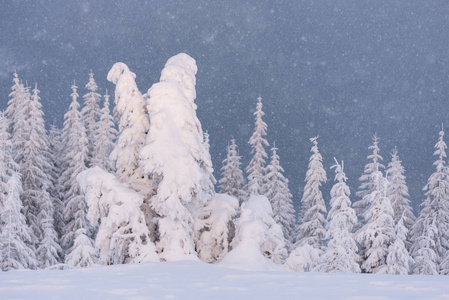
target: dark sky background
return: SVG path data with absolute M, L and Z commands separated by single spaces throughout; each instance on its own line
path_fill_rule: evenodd
M 70 84 L 76 79 L 81 96 L 91 68 L 102 93 L 107 89 L 113 94 L 114 86 L 106 80 L 107 72 L 115 62 L 123 61 L 136 73 L 139 89 L 144 92 L 157 81 L 168 58 L 180 52 L 186 52 L 198 61 L 197 94 L 198 114 L 203 126 L 211 134 L 211 150 L 217 179 L 229 138 L 236 137 L 245 167 L 249 160 L 248 142 L 254 123 L 253 116 L 258 94 L 263 97 L 269 143 L 276 142 L 296 203 L 301 198 L 311 145 L 308 138 L 319 135 L 319 145 L 329 179 L 325 186 L 325 197 L 327 202 L 334 177 L 330 169 L 334 157 L 344 161 L 349 184 L 354 195 L 369 152 L 368 147 L 375 132 L 380 138 L 381 154 L 388 163 L 393 148 L 397 146 L 405 168 L 412 200 L 416 208 L 424 197 L 422 189 L 433 170 L 433 150 L 442 122 L 448 125 L 449 65 L 449 1 L 336 0 L 254 1 L 124 1 L 94 0 L 54 1 L 14 1 L 0 0 L 0 109 L 5 110 L 14 70 L 30 84 L 38 83 L 47 120 L 60 124 L 70 102 Z

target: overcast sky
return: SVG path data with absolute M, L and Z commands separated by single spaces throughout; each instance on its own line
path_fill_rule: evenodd
M 186 52 L 198 61 L 197 94 L 198 114 L 204 128 L 211 134 L 211 150 L 217 178 L 228 141 L 232 136 L 236 138 L 245 166 L 249 160 L 248 142 L 253 126 L 253 113 L 259 94 L 263 99 L 270 144 L 275 143 L 296 201 L 300 198 L 311 148 L 309 138 L 319 135 L 319 146 L 329 180 L 325 185 L 326 201 L 334 178 L 330 168 L 334 157 L 345 162 L 346 171 L 353 194 L 358 185 L 357 179 L 362 174 L 372 136 L 376 132 L 380 139 L 381 154 L 387 165 L 392 150 L 396 145 L 405 168 L 412 199 L 415 205 L 424 200 L 422 189 L 433 170 L 433 150 L 442 122 L 448 125 L 449 25 L 449 1 L 355 1 L 350 0 L 242 1 L 108 1 L 14 1 L 0 0 L 0 109 L 5 109 L 14 70 L 31 85 L 37 81 L 48 122 L 62 123 L 62 118 L 69 105 L 70 86 L 75 79 L 81 95 L 85 93 L 89 70 L 93 71 L 101 93 L 108 89 L 112 94 L 114 86 L 105 80 L 108 70 L 117 60 L 126 63 L 137 76 L 137 82 L 142 93 L 158 80 L 166 59 L 180 52 Z

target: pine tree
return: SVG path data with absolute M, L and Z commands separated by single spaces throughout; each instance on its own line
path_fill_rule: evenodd
M 263 195 L 264 193 L 263 188 L 264 184 L 263 179 L 265 171 L 265 159 L 268 158 L 267 154 L 264 148 L 265 146 L 269 146 L 269 144 L 265 138 L 267 127 L 266 123 L 261 119 L 265 114 L 262 110 L 262 99 L 259 95 L 257 105 L 255 113 L 255 128 L 253 134 L 248 142 L 251 146 L 251 153 L 253 156 L 249 164 L 246 169 L 248 176 L 248 182 L 245 189 L 248 195 Z
M 434 154 L 439 158 L 433 163 L 437 170 L 429 177 L 427 185 L 424 188 L 427 198 L 423 205 L 423 208 L 419 216 L 412 229 L 415 241 L 411 250 L 416 261 L 419 262 L 418 256 L 422 256 L 419 251 L 424 245 L 430 247 L 437 257 L 433 262 L 437 265 L 437 270 L 443 272 L 441 263 L 445 257 L 449 247 L 449 184 L 448 171 L 445 160 L 447 147 L 444 141 L 444 132 L 442 128 L 439 134 L 439 140 L 435 146 L 436 150 Z M 432 259 L 432 252 L 428 256 Z M 433 228 L 425 228 L 431 226 Z
M 66 255 L 69 255 L 77 235 L 78 229 L 84 229 L 88 237 L 92 239 L 93 231 L 92 227 L 87 218 L 87 205 L 85 201 L 84 196 L 76 179 L 76 176 L 87 168 L 86 163 L 88 159 L 88 143 L 85 128 L 82 122 L 82 116 L 79 109 L 77 86 L 72 84 L 72 101 L 70 105 L 69 110 L 64 116 L 63 140 L 64 150 L 64 158 L 68 165 L 62 174 L 61 181 L 63 185 L 63 190 L 65 202 L 64 217 L 66 225 L 61 242 L 62 247 L 67 250 Z
M 278 149 L 274 146 L 271 150 L 272 152 L 271 161 L 266 170 L 265 180 L 266 184 L 264 188 L 266 195 L 270 202 L 272 207 L 274 220 L 281 226 L 286 242 L 287 248 L 290 248 L 293 241 L 293 236 L 295 228 L 295 212 L 292 200 L 292 196 L 288 187 L 288 180 L 283 176 L 284 169 L 280 166 L 279 157 L 276 151 Z
M 323 250 L 323 243 L 322 241 L 326 232 L 325 230 L 327 223 L 325 216 L 327 212 L 324 200 L 320 189 L 323 182 L 327 181 L 326 173 L 322 164 L 322 157 L 318 149 L 317 137 L 309 139 L 313 144 L 311 150 L 312 154 L 309 160 L 308 170 L 306 174 L 306 182 L 302 199 L 301 200 L 302 219 L 298 228 L 298 233 L 295 247 L 301 246 L 307 244 L 317 249 Z
M 111 158 L 118 178 L 121 182 L 128 183 L 132 188 L 141 192 L 148 198 L 153 194 L 155 187 L 149 181 L 148 176 L 144 175 L 143 171 L 139 163 L 139 154 L 142 148 L 145 144 L 146 138 L 150 125 L 148 114 L 144 98 L 138 89 L 135 81 L 136 75 L 123 63 L 116 63 L 111 69 L 108 74 L 107 79 L 116 85 L 115 96 L 115 101 L 117 114 L 120 118 L 118 126 L 119 130 L 118 137 L 114 148 L 111 154 Z
M 95 136 L 96 144 L 96 149 L 95 154 L 92 159 L 92 165 L 95 165 L 109 171 L 112 170 L 112 163 L 110 159 L 110 155 L 114 147 L 114 140 L 117 133 L 114 127 L 115 126 L 113 120 L 112 116 L 110 115 L 109 102 L 109 96 L 106 90 L 106 94 L 104 96 L 104 105 L 101 111 L 101 115 L 100 119 L 98 123 L 97 131 Z
M 7 195 L 2 204 L 0 212 L 0 218 L 2 222 L 2 229 L 0 235 L 0 243 L 1 251 L 0 255 L 1 263 L 1 269 L 4 271 L 27 268 L 34 269 L 37 267 L 38 263 L 35 256 L 34 250 L 32 246 L 32 232 L 26 223 L 25 216 L 20 212 L 23 209 L 20 197 L 22 190 L 21 185 L 22 185 L 19 173 L 14 172 L 6 184 L 8 188 L 6 192 Z
M 61 250 L 57 242 L 57 234 L 54 228 L 54 222 L 53 217 L 54 209 L 52 200 L 49 193 L 52 185 L 51 181 L 48 175 L 51 171 L 52 167 L 48 160 L 49 156 L 49 145 L 43 117 L 42 107 L 40 103 L 39 91 L 36 87 L 33 91 L 32 99 L 29 103 L 29 115 L 27 116 L 30 125 L 29 140 L 25 142 L 24 160 L 22 169 L 23 181 L 23 198 L 27 201 L 23 203 L 31 204 L 31 206 L 27 207 L 29 212 L 36 216 L 36 220 L 34 232 L 39 241 L 37 252 L 37 256 L 43 268 L 56 264 L 59 260 L 59 254 Z
M 431 219 L 423 216 L 423 219 L 419 219 L 423 230 L 420 230 L 420 235 L 415 237 L 414 243 L 412 247 L 413 256 L 415 263 L 413 269 L 413 274 L 424 275 L 438 275 L 438 258 L 437 254 L 435 250 L 436 248 L 435 241 L 439 235 L 437 227 L 435 223 L 436 219 L 435 218 Z
M 84 102 L 84 106 L 81 111 L 83 118 L 83 122 L 86 128 L 86 134 L 88 141 L 88 165 L 91 165 L 92 161 L 94 158 L 98 149 L 97 141 L 96 136 L 98 132 L 99 128 L 99 122 L 101 115 L 99 104 L 101 96 L 98 92 L 97 94 L 98 87 L 94 79 L 94 75 L 91 70 L 89 74 L 89 81 L 85 87 L 89 92 L 83 96 Z
M 388 190 L 387 194 L 391 202 L 394 213 L 394 219 L 396 226 L 401 219 L 407 231 L 407 240 L 403 241 L 406 243 L 407 249 L 410 249 L 411 243 L 411 237 L 409 233 L 416 219 L 413 213 L 409 198 L 408 189 L 406 182 L 406 178 L 404 175 L 404 169 L 397 153 L 397 149 L 394 149 L 391 162 L 388 164 L 388 168 L 386 172 L 386 176 L 388 181 Z
M 62 189 L 61 185 L 60 180 L 62 174 L 64 163 L 63 164 L 62 149 L 61 130 L 54 125 L 51 125 L 49 132 L 49 159 L 52 168 L 50 174 L 51 180 L 52 182 L 50 192 L 50 196 L 53 202 L 54 210 L 53 218 L 54 220 L 54 226 L 59 238 L 60 239 L 64 231 L 65 226 L 63 212 L 64 209 L 63 194 L 61 193 Z
M 238 155 L 235 139 L 231 139 L 231 144 L 227 148 L 227 157 L 223 161 L 223 165 L 221 169 L 222 173 L 222 178 L 218 181 L 219 185 L 220 193 L 227 194 L 233 196 L 238 199 L 240 205 L 247 199 L 247 195 L 243 188 L 244 186 L 244 178 L 242 170 L 240 169 L 241 163 L 241 156 Z
M 328 224 L 325 238 L 328 242 L 326 250 L 320 260 L 320 264 L 314 269 L 321 272 L 345 272 L 360 273 L 360 268 L 358 264 L 359 258 L 357 253 L 358 249 L 357 245 L 352 234 L 353 227 L 357 222 L 357 217 L 355 211 L 351 206 L 350 191 L 346 183 L 347 178 L 344 172 L 344 164 L 339 164 L 334 157 L 336 164 L 330 168 L 335 168 L 336 173 L 335 178 L 336 183 L 331 190 L 331 208 L 328 214 Z
M 385 266 L 389 247 L 394 240 L 395 236 L 393 214 L 394 214 L 390 201 L 386 195 L 387 189 L 387 182 L 380 171 L 378 169 L 371 174 L 372 189 L 371 193 L 365 195 L 362 200 L 369 205 L 362 217 L 366 221 L 364 226 L 356 232 L 356 239 L 362 247 L 361 256 L 362 262 L 361 266 L 363 271 L 367 273 L 376 273 Z
M 21 212 L 23 208 L 20 196 L 22 192 L 22 184 L 19 172 L 18 174 L 19 166 L 14 161 L 12 155 L 12 144 L 8 130 L 8 121 L 2 112 L 0 112 L 0 268 L 5 271 L 13 269 L 26 268 L 35 268 L 37 264 L 34 251 L 32 244 L 32 231 L 26 223 L 25 217 Z
M 21 84 L 17 73 L 14 73 L 14 78 L 13 80 L 14 84 L 11 88 L 12 92 L 8 95 L 11 99 L 8 102 L 8 106 L 4 114 L 8 117 L 8 132 L 16 139 L 18 139 L 19 129 L 20 131 L 21 127 L 15 125 L 20 123 L 25 122 L 25 89 L 22 83 Z
M 158 224 L 160 239 L 157 245 L 162 260 L 196 259 L 196 255 L 194 242 L 198 237 L 199 232 L 204 226 L 199 219 L 206 203 L 214 196 L 212 176 L 213 171 L 209 153 L 204 146 L 201 124 L 196 115 L 196 105 L 194 101 L 196 94 L 195 87 L 197 67 L 194 59 L 186 54 L 182 53 L 169 59 L 161 75 L 161 81 L 153 85 L 148 91 L 149 98 L 148 106 L 151 122 L 146 145 L 142 150 L 140 155 L 144 172 L 152 177 L 160 178 L 156 195 L 151 200 L 151 206 L 160 218 Z
M 406 220 L 405 211 L 402 218 L 400 218 L 396 225 L 395 230 L 396 235 L 393 243 L 389 246 L 388 250 L 388 254 L 386 260 L 386 265 L 381 267 L 379 270 L 379 273 L 387 274 L 408 275 L 410 271 L 410 266 L 412 265 L 413 261 L 407 249 L 405 244 L 408 233 L 408 229 L 405 227 L 404 222 Z
M 76 268 L 82 268 L 89 267 L 95 264 L 97 260 L 97 252 L 94 247 L 91 240 L 88 236 L 86 230 L 83 228 L 79 228 L 75 233 L 75 239 L 71 248 L 66 252 L 68 253 L 65 257 L 65 264 L 71 267 Z
M 380 171 L 386 167 L 379 162 L 383 159 L 379 154 L 379 148 L 378 146 L 379 140 L 375 134 L 373 137 L 373 144 L 367 149 L 372 150 L 372 154 L 367 157 L 367 159 L 372 161 L 365 165 L 364 174 L 358 179 L 361 183 L 355 195 L 361 200 L 354 202 L 353 206 L 359 218 L 359 222 L 355 229 L 361 228 L 366 222 L 363 218 L 370 204 L 366 202 L 364 197 L 372 192 L 374 188 L 373 178 L 372 174 L 378 170 Z

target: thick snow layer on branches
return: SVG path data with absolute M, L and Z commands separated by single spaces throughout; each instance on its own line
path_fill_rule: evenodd
M 104 264 L 114 264 L 159 261 L 154 244 L 149 240 L 150 233 L 145 223 L 144 216 L 140 208 L 144 200 L 141 195 L 116 179 L 114 175 L 107 172 L 98 167 L 94 167 L 80 173 L 77 177 L 80 185 L 86 195 L 86 199 L 89 207 L 88 216 L 90 222 L 95 226 L 100 225 L 95 243 L 100 252 L 100 261 Z
M 241 213 L 239 218 L 236 222 L 236 235 L 232 243 L 233 248 L 223 259 L 219 264 L 220 266 L 245 270 L 282 270 L 283 266 L 279 265 L 283 260 L 287 253 L 285 247 L 285 243 L 281 227 L 274 220 L 271 206 L 268 200 L 265 196 L 253 195 L 241 206 Z
M 195 60 L 186 54 L 181 53 L 168 60 L 161 74 L 160 82 L 153 85 L 148 91 L 149 98 L 147 106 L 151 122 L 146 144 L 140 153 L 141 163 L 145 173 L 154 178 L 160 179 L 156 194 L 151 200 L 151 206 L 160 217 L 158 224 L 160 239 L 157 245 L 162 260 L 171 260 L 197 259 L 194 242 L 197 234 L 196 230 L 202 226 L 195 226 L 196 217 L 200 215 L 204 206 L 212 197 L 214 193 L 212 167 L 209 151 L 203 142 L 203 133 L 200 122 L 196 115 L 196 106 L 194 102 L 196 95 L 195 86 L 196 80 L 195 75 L 197 71 Z

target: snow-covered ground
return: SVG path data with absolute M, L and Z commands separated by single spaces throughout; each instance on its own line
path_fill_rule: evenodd
M 391 299 L 449 299 L 449 276 L 405 276 L 350 274 L 302 273 L 284 272 L 259 272 L 234 270 L 198 262 L 185 261 L 181 262 L 151 263 L 120 265 L 68 270 L 40 270 L 36 271 L 24 270 L 4 272 L 0 273 L 0 299 L 196 299 L 258 299 Z

